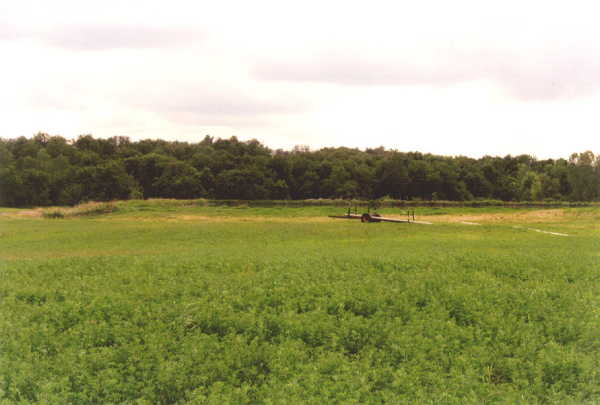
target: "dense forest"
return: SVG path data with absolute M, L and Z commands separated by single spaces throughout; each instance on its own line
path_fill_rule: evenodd
M 0 139 L 0 206 L 18 206 L 72 205 L 84 201 L 99 201 L 136 198 L 186 198 L 249 199 L 370 198 L 386 197 L 407 200 L 451 200 L 494 199 L 506 201 L 558 200 L 591 201 L 600 200 L 600 157 L 589 151 L 572 154 L 568 159 L 540 160 L 528 155 L 497 157 L 487 156 L 477 159 L 462 156 L 450 157 L 380 148 L 361 150 L 342 147 L 311 151 L 306 147 L 295 147 L 293 151 L 272 150 L 255 140 L 242 142 L 236 138 L 218 139 L 208 136 L 198 143 L 157 140 L 132 141 L 126 137 L 96 139 L 90 135 L 82 135 L 75 140 L 39 133 L 31 138 Z

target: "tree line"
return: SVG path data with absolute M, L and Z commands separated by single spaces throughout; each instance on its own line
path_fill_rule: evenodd
M 72 205 L 85 201 L 102 201 L 138 198 L 201 198 L 261 200 L 273 199 L 352 198 L 370 199 L 384 197 L 407 200 L 453 200 L 494 199 L 506 201 L 532 201 L 549 200 L 600 201 L 600 156 L 589 151 L 573 154 L 567 159 L 551 159 L 539 160 L 529 155 L 497 157 L 487 156 L 477 159 L 462 156 L 452 157 L 377 148 L 362 150 L 340 147 L 311 151 L 306 147 L 297 146 L 292 151 L 272 150 L 255 140 L 219 139 L 208 136 L 196 143 L 147 139 L 135 142 L 121 136 L 103 139 L 84 134 L 75 140 L 39 133 L 30 138 L 0 139 L 0 205 L 16 207 L 27 206 Z

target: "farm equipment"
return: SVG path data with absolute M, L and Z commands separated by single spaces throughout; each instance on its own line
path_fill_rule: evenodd
M 375 212 L 371 213 L 371 209 L 375 210 L 380 206 L 380 203 L 371 201 L 368 206 L 367 211 L 361 214 L 358 213 L 358 206 L 350 204 L 345 215 L 330 215 L 329 218 L 350 219 L 356 219 L 361 220 L 362 223 L 381 222 L 408 223 L 415 222 L 415 215 L 414 210 L 407 210 L 407 219 L 389 218 L 381 216 L 379 213 Z

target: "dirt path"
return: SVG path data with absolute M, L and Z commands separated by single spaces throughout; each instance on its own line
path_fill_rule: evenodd
M 540 210 L 506 213 L 459 214 L 453 215 L 431 215 L 417 216 L 415 222 L 430 223 L 455 223 L 474 226 L 490 223 L 508 222 L 520 224 L 542 222 L 546 223 L 561 222 L 565 220 L 565 210 L 554 209 L 552 210 Z M 175 213 L 162 216 L 137 216 L 133 212 L 131 215 L 107 216 L 100 216 L 94 218 L 110 221 L 138 221 L 197 222 L 245 222 L 250 223 L 263 222 L 290 223 L 288 222 L 323 223 L 338 220 L 323 216 L 282 217 L 274 216 L 217 216 L 182 214 Z M 42 209 L 34 209 L 0 213 L 1 217 L 18 218 L 42 218 Z M 403 217 L 390 215 L 389 218 L 406 219 Z

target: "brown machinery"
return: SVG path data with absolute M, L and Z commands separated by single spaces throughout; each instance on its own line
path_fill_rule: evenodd
M 350 204 L 347 211 L 346 215 L 330 215 L 329 217 L 333 218 L 346 219 L 359 219 L 362 223 L 379 222 L 408 223 L 415 222 L 415 217 L 414 210 L 407 210 L 407 219 L 388 218 L 382 216 L 376 212 L 371 213 L 371 208 L 375 209 L 379 207 L 380 204 L 377 202 L 370 202 L 366 213 L 358 214 L 358 208 L 356 204 L 353 208 Z

